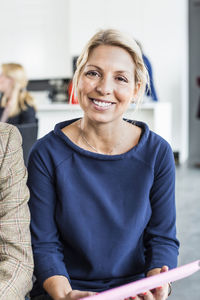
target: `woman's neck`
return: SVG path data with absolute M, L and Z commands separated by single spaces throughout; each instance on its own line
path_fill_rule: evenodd
M 126 151 L 133 146 L 133 141 L 129 142 L 130 138 L 130 132 L 133 136 L 134 125 L 130 124 L 122 119 L 118 121 L 114 121 L 109 124 L 95 124 L 91 122 L 84 118 L 79 121 L 78 125 L 80 130 L 80 136 L 83 144 L 89 149 L 101 154 L 117 154 L 122 153 Z

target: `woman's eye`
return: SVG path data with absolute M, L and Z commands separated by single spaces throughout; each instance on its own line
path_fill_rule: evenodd
M 125 78 L 121 76 L 117 76 L 117 78 L 116 78 L 118 81 L 127 82 L 129 81 Z
M 87 73 L 86 71 L 86 76 L 97 77 L 101 76 L 100 75 L 97 71 L 88 71 Z

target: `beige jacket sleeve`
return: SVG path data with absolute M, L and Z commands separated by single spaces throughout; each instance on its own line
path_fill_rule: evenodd
M 33 261 L 32 254 L 30 234 L 29 228 L 30 222 L 30 215 L 27 203 L 29 198 L 29 191 L 26 185 L 27 177 L 27 172 L 24 165 L 22 149 L 22 138 L 17 128 L 11 125 L 4 123 L 0 123 L 0 300 L 24 300 L 25 296 L 32 286 Z

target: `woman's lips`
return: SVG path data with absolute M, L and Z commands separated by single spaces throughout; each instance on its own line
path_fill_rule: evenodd
M 109 108 L 110 107 L 112 106 L 110 105 L 116 104 L 114 102 L 103 100 L 93 98 L 89 98 L 93 103 L 95 107 L 101 110 L 104 110 Z
M 92 100 L 93 106 L 96 109 L 94 110 L 103 111 L 109 110 L 113 103 L 109 101 L 100 100 L 98 99 L 90 98 L 91 102 Z

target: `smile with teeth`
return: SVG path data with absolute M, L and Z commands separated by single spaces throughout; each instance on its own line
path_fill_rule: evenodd
M 112 102 L 104 101 L 101 100 L 101 101 L 93 99 L 91 99 L 94 104 L 100 107 L 107 107 L 112 105 Z

